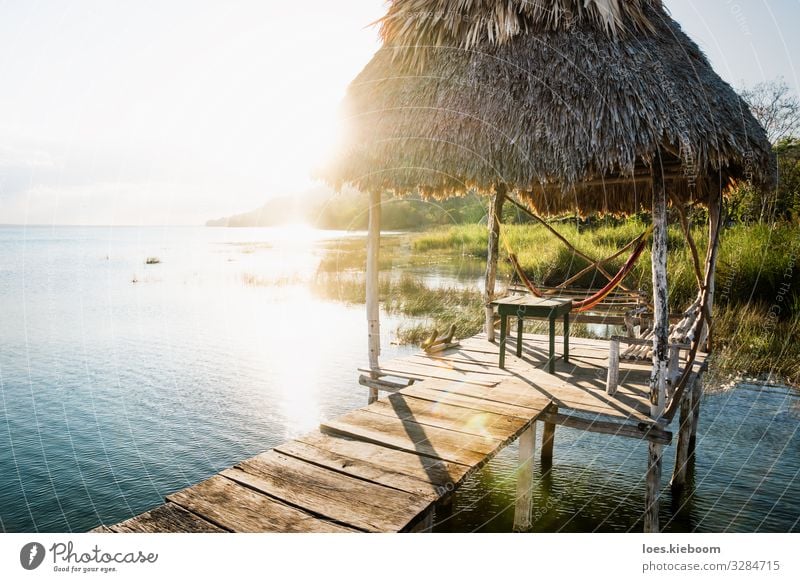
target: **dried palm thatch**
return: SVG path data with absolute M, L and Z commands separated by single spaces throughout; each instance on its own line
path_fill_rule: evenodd
M 764 131 L 735 92 L 713 70 L 704 55 L 669 16 L 659 0 L 394 0 L 381 22 L 384 45 L 351 84 L 343 106 L 349 132 L 336 160 L 322 175 L 338 188 L 348 183 L 364 191 L 392 191 L 399 195 L 415 193 L 441 198 L 471 191 L 490 192 L 501 182 L 528 199 L 539 211 L 554 214 L 568 211 L 628 213 L 650 205 L 649 177 L 656 152 L 660 153 L 674 197 L 685 202 L 702 201 L 734 180 L 748 179 L 759 185 L 772 183 L 774 162 Z

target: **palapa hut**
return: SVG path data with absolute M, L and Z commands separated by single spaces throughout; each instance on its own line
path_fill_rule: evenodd
M 384 44 L 350 86 L 343 105 L 349 133 L 334 164 L 324 172 L 327 180 L 338 187 L 349 185 L 371 195 L 367 288 L 371 367 L 378 370 L 377 260 L 381 194 L 387 192 L 442 198 L 474 191 L 492 197 L 486 285 L 487 305 L 494 295 L 500 210 L 510 194 L 540 214 L 652 212 L 654 228 L 652 245 L 654 330 L 651 393 L 656 419 L 663 410 L 657 407 L 659 385 L 663 391 L 667 366 L 668 319 L 666 265 L 667 205 L 683 210 L 698 203 L 709 207 L 710 246 L 702 266 L 688 229 L 684 230 L 694 251 L 699 295 L 691 358 L 696 352 L 710 320 L 723 192 L 739 179 L 767 186 L 773 181 L 774 162 L 765 132 L 733 89 L 716 74 L 699 48 L 670 17 L 662 0 L 392 0 L 379 26 Z M 492 340 L 494 330 L 491 312 L 487 309 L 487 334 Z

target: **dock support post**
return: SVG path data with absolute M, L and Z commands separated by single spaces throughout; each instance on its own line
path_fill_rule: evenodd
M 434 509 L 430 507 L 426 512 L 423 518 L 415 525 L 411 528 L 410 533 L 429 533 L 432 531 L 434 522 Z
M 620 339 L 616 336 L 612 336 L 610 340 L 609 359 L 609 364 L 607 376 L 606 391 L 607 394 L 612 396 L 616 393 L 619 382 L 620 348 Z
M 698 429 L 700 410 L 700 401 L 702 397 L 703 389 L 703 378 L 700 374 L 696 379 L 692 390 L 691 405 L 692 412 L 691 419 L 691 429 L 688 444 L 689 444 L 688 453 L 690 457 L 694 455 L 696 444 L 696 437 Z
M 689 446 L 693 421 L 692 394 L 692 390 L 685 390 L 680 406 L 680 410 L 678 440 L 676 447 L 675 465 L 670 483 L 674 491 L 679 492 L 682 490 L 686 483 L 688 463 L 690 451 Z
M 549 469 L 552 465 L 554 441 L 556 427 L 555 423 L 549 422 L 544 422 L 544 427 L 542 437 L 542 444 L 541 459 L 544 472 L 545 467 Z M 558 411 L 557 407 L 553 407 L 552 413 L 556 415 Z
M 368 325 L 368 339 L 369 365 L 373 379 L 378 378 L 380 347 L 379 275 L 379 257 L 381 210 L 381 196 L 379 192 L 373 190 L 370 194 L 366 271 L 366 310 Z M 378 389 L 374 386 L 369 388 L 368 403 L 375 402 L 378 398 Z
M 495 298 L 495 290 L 499 245 L 500 224 L 506 189 L 505 184 L 498 184 L 495 188 L 495 193 L 492 198 L 490 210 L 488 217 L 488 234 L 487 265 L 485 279 L 484 301 L 485 305 L 485 333 L 489 342 L 494 342 L 495 338 L 494 321 L 494 310 L 491 303 Z
M 532 422 L 530 426 L 523 432 L 519 439 L 519 466 L 517 476 L 517 487 L 515 513 L 513 529 L 517 531 L 526 531 L 532 526 L 533 477 L 536 430 L 536 422 Z
M 668 362 L 669 356 L 668 351 L 669 317 L 667 275 L 667 198 L 660 152 L 656 152 L 652 170 L 653 178 L 653 192 L 652 215 L 653 228 L 652 257 L 652 279 L 654 312 L 653 339 L 653 365 L 650 382 L 651 417 L 655 420 L 659 419 L 664 411 L 666 403 L 666 387 Z
M 659 533 L 659 507 L 660 487 L 662 467 L 662 461 L 663 445 L 652 442 L 648 442 L 648 465 L 646 477 L 646 493 L 644 523 L 644 533 Z

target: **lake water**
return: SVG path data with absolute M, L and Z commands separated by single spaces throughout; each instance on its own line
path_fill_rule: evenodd
M 359 235 L 301 229 L 241 229 L 102 227 L 0 227 L 0 531 L 85 531 L 101 523 L 114 523 L 160 504 L 165 494 L 195 483 L 225 467 L 316 427 L 322 421 L 365 404 L 365 389 L 357 384 L 356 369 L 366 358 L 366 325 L 363 308 L 317 298 L 308 288 L 320 259 L 337 239 Z M 742 385 L 704 398 L 692 494 L 687 501 L 673 501 L 665 488 L 661 519 L 667 531 L 800 531 L 800 399 L 797 391 L 781 386 Z M 558 428 L 553 469 L 536 481 L 536 531 L 639 531 L 647 448 L 640 442 Z M 455 499 L 453 513 L 436 523 L 439 531 L 511 531 L 513 516 L 515 446 L 511 446 L 462 487 Z M 391 344 L 398 319 L 383 317 L 383 358 L 390 358 L 412 350 Z M 434 266 L 414 272 L 433 285 L 442 280 L 436 273 L 460 271 Z M 675 447 L 668 447 L 663 481 L 667 481 Z M 474 268 L 464 273 L 463 284 L 475 285 Z M 158 257 L 158 264 L 145 265 L 147 257 Z

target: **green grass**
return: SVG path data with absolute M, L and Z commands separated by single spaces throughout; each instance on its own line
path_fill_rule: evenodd
M 765 378 L 778 382 L 782 381 L 800 387 L 800 342 L 798 338 L 800 331 L 800 315 L 795 314 L 792 318 L 785 320 L 776 320 L 769 316 L 770 306 L 763 304 L 753 304 L 744 306 L 725 306 L 715 311 L 714 343 L 715 349 L 710 368 L 712 379 L 709 385 L 722 385 L 741 377 Z
M 779 286 L 785 282 L 794 290 L 800 289 L 800 264 L 792 267 L 800 250 L 800 229 L 794 226 L 738 225 L 723 231 L 717 277 L 720 304 L 746 304 L 754 300 L 772 301 Z M 588 262 L 577 256 L 542 226 L 535 224 L 503 226 L 502 236 L 517 255 L 526 273 L 540 285 L 558 285 L 586 267 Z M 646 229 L 646 225 L 636 220 L 630 220 L 620 225 L 587 228 L 580 231 L 572 224 L 555 225 L 557 231 L 585 254 L 594 258 L 611 256 Z M 465 224 L 418 235 L 412 245 L 414 252 L 485 257 L 487 241 L 486 226 Z M 686 307 L 696 297 L 697 287 L 690 251 L 679 228 L 675 226 L 668 230 L 668 272 L 671 308 L 677 311 Z M 624 283 L 629 287 L 651 293 L 650 252 L 647 248 Z M 605 277 L 592 270 L 575 282 L 576 287 L 599 288 L 606 282 Z M 693 233 L 703 262 L 708 241 L 706 229 L 694 228 Z M 512 273 L 504 243 L 501 243 L 500 274 L 507 277 Z M 606 264 L 606 270 L 614 275 L 629 257 L 625 254 Z

